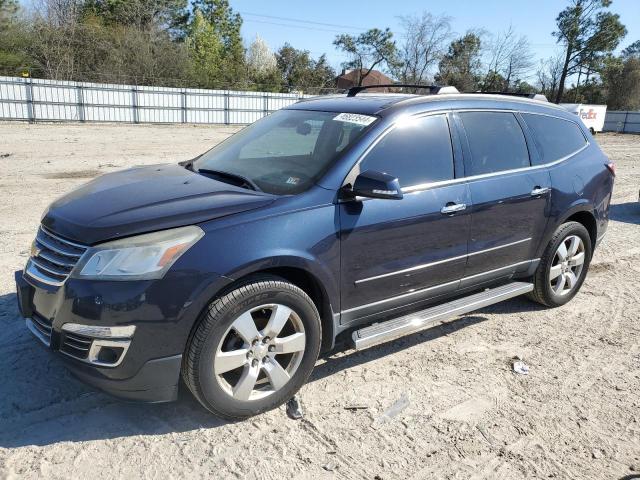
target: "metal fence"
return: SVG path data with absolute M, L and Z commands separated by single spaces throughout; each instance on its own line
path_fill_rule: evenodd
M 609 132 L 628 133 L 640 133 L 640 111 L 607 111 L 603 131 Z
M 0 120 L 104 122 L 161 123 L 248 124 L 272 112 L 296 102 L 305 95 L 244 91 L 192 89 L 77 82 L 8 77 L 0 76 Z

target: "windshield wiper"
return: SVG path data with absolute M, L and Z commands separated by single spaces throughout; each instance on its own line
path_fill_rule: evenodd
M 217 180 L 237 186 L 250 189 L 255 191 L 262 192 L 262 190 L 250 179 L 241 175 L 218 170 L 206 169 L 201 168 L 193 171 L 201 174 L 212 177 Z

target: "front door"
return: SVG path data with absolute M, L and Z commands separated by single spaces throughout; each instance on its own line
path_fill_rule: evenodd
M 455 177 L 454 157 L 447 115 L 438 114 L 405 120 L 386 133 L 366 155 L 359 166 L 359 171 L 375 170 L 397 176 L 405 194 L 402 200 L 364 199 L 343 202 L 339 204 L 341 236 L 341 287 L 342 323 L 347 324 L 414 304 L 424 302 L 437 296 L 455 291 L 464 272 L 470 223 L 471 202 L 467 185 L 463 182 L 446 184 Z
M 473 206 L 471 213 L 472 218 L 469 245 L 469 254 L 462 287 L 509 276 L 516 272 L 527 270 L 534 256 L 546 226 L 550 195 L 550 177 L 547 168 L 531 168 L 531 157 L 537 155 L 532 141 L 527 139 L 516 115 L 510 112 L 489 112 L 476 111 L 458 113 L 457 118 L 464 131 L 462 137 L 466 138 L 464 164 Z

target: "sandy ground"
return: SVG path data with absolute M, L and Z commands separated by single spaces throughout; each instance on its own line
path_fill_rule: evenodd
M 512 300 L 416 335 L 361 352 L 346 351 L 319 362 L 311 380 L 301 391 L 306 416 L 301 422 L 288 419 L 282 408 L 240 423 L 227 423 L 209 415 L 185 392 L 177 403 L 158 405 L 124 404 L 79 383 L 27 332 L 14 301 L 13 271 L 22 268 L 44 207 L 56 197 L 97 174 L 135 165 L 188 159 L 233 132 L 232 128 L 169 126 L 52 125 L 0 124 L 0 478 L 178 478 L 210 476 L 216 478 L 366 478 L 370 479 L 503 478 L 619 479 L 640 471 L 640 206 L 637 201 L 640 178 L 640 136 L 599 135 L 598 139 L 609 156 L 617 162 L 618 170 L 609 234 L 595 255 L 587 281 L 578 296 L 565 307 L 548 311 L 523 299 Z M 514 355 L 521 355 L 532 369 L 528 377 L 511 373 L 510 360 Z M 379 421 L 384 412 L 400 400 L 400 412 L 385 423 Z M 345 408 L 356 404 L 365 408 L 354 410 Z

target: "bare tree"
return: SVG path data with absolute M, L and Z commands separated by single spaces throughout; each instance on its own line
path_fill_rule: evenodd
M 560 54 L 541 61 L 536 74 L 538 86 L 541 92 L 550 99 L 555 97 L 558 91 L 563 67 L 563 58 Z
M 434 16 L 426 11 L 421 14 L 413 16 L 403 16 L 399 18 L 404 30 L 401 45 L 399 49 L 399 65 L 396 69 L 396 75 L 401 82 L 421 84 L 429 81 L 433 76 L 433 70 L 438 64 L 446 52 L 452 36 L 450 23 L 451 18 L 447 16 Z
M 502 33 L 497 35 L 489 42 L 488 51 L 489 56 L 487 73 L 483 82 L 483 90 L 488 91 L 499 91 L 504 92 L 508 91 L 526 76 L 533 66 L 533 58 L 528 39 L 524 36 L 517 34 L 511 25 L 507 30 Z

